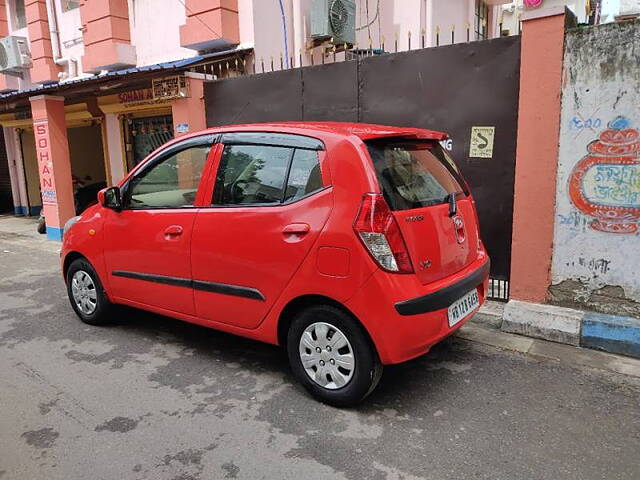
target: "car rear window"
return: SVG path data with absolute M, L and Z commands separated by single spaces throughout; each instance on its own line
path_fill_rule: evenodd
M 451 194 L 465 193 L 464 183 L 456 166 L 437 141 L 374 140 L 367 142 L 367 147 L 374 166 L 379 183 L 385 199 L 392 210 L 405 210 L 430 206 L 447 202 Z

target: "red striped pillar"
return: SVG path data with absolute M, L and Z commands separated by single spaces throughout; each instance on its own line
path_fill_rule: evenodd
M 85 51 L 82 61 L 84 71 L 95 72 L 102 70 L 112 70 L 136 65 L 136 53 L 135 48 L 131 43 L 128 5 L 126 0 L 83 0 L 80 5 L 80 11 L 83 27 L 83 39 Z M 158 15 L 163 14 L 159 9 Z
M 239 31 L 238 0 L 186 0 L 185 3 L 187 20 L 185 24 L 180 26 L 180 36 L 181 46 L 196 50 L 205 50 L 239 43 Z
M 62 232 L 65 222 L 75 215 L 75 211 L 71 167 L 64 107 L 64 98 L 44 95 L 30 97 L 35 139 L 35 143 L 43 207 L 43 213 L 46 219 L 48 239 L 61 241 L 62 237 Z
M 54 62 L 46 4 L 45 0 L 26 0 L 25 3 L 27 23 L 31 55 L 33 64 L 30 73 L 32 83 L 58 82 L 58 73 L 62 70 Z

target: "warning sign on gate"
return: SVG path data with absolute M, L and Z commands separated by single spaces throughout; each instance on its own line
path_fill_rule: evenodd
M 474 158 L 492 158 L 495 134 L 495 127 L 481 126 L 473 126 L 471 130 L 469 157 Z

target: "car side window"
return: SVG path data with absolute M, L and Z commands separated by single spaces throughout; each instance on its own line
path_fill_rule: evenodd
M 282 202 L 284 185 L 290 160 L 293 152 L 293 148 L 272 146 L 252 145 L 227 145 L 224 149 L 221 159 L 216 180 L 213 205 L 234 205 L 273 204 Z
M 125 201 L 126 208 L 136 209 L 157 208 L 178 208 L 192 206 L 195 200 L 200 180 L 211 145 L 197 145 L 181 150 L 162 159 L 150 168 L 146 169 L 132 179 L 128 186 Z
M 296 149 L 292 162 L 288 178 L 286 192 L 284 199 L 285 202 L 291 202 L 310 194 L 323 188 L 320 166 L 317 151 L 311 150 Z
M 275 205 L 296 200 L 323 188 L 319 161 L 317 151 L 290 147 L 259 145 L 228 145 L 224 148 L 217 174 L 214 192 L 213 205 L 222 206 L 245 205 Z

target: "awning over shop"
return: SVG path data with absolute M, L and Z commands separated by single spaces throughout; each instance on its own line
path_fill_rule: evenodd
M 64 95 L 66 91 L 75 95 L 79 93 L 89 93 L 93 90 L 98 89 L 102 90 L 119 87 L 121 81 L 142 81 L 160 74 L 168 74 L 182 72 L 201 65 L 205 65 L 219 61 L 242 60 L 246 54 L 253 50 L 249 48 L 235 48 L 213 53 L 200 55 L 185 59 L 138 67 L 134 67 L 97 74 L 61 82 L 37 85 L 24 90 L 0 94 L 0 111 L 9 111 L 16 107 L 20 101 L 36 95 L 49 94 Z

